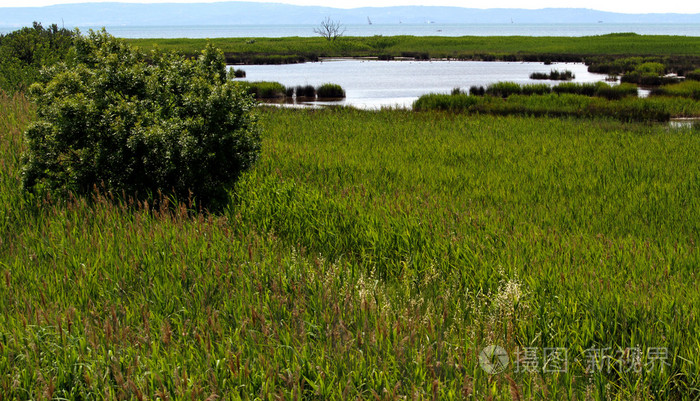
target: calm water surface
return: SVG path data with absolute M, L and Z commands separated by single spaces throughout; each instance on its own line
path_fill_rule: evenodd
M 500 81 L 510 81 L 522 84 L 531 83 L 547 83 L 554 86 L 559 81 L 537 80 L 528 79 L 531 72 L 548 72 L 553 69 L 572 71 L 575 75 L 574 82 L 590 82 L 603 81 L 606 75 L 589 73 L 583 63 L 554 63 L 548 66 L 542 63 L 522 62 L 441 61 L 387 61 L 365 60 L 327 60 L 321 62 L 285 65 L 257 65 L 235 66 L 246 71 L 246 81 L 276 81 L 286 86 L 311 85 L 317 86 L 329 82 L 341 85 L 346 91 L 347 99 L 331 104 L 348 105 L 362 108 L 400 107 L 409 108 L 419 96 L 429 93 L 450 93 L 454 87 L 466 90 L 473 85 L 483 86 Z

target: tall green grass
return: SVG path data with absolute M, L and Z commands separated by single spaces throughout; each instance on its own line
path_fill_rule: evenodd
M 670 85 L 665 85 L 652 90 L 651 94 L 655 96 L 670 96 L 688 98 L 696 100 L 700 100 L 700 81 L 692 80 Z
M 506 98 L 487 96 L 432 94 L 422 96 L 412 105 L 416 111 L 430 111 L 437 110 L 477 114 L 481 113 L 501 115 L 519 115 L 561 117 L 583 117 L 588 118 L 607 117 L 625 121 L 667 121 L 672 117 L 689 117 L 700 116 L 700 103 L 691 99 L 662 97 L 647 99 L 624 97 L 619 100 L 610 100 L 600 97 L 563 93 L 541 94 L 526 95 L 511 94 Z M 516 85 L 496 85 L 497 90 L 490 93 L 498 95 L 508 92 L 514 92 L 522 90 Z M 610 97 L 624 93 L 624 88 L 620 91 L 611 88 L 611 93 L 605 95 Z
M 629 125 L 614 122 L 399 112 L 336 111 L 274 111 L 268 115 L 268 155 L 253 175 L 240 184 L 240 219 L 307 249 L 351 261 L 352 265 L 393 282 L 423 283 L 429 276 L 437 279 L 434 289 L 421 294 L 424 299 L 441 294 L 448 315 L 465 303 L 491 306 L 464 315 L 461 326 L 480 321 L 471 338 L 518 347 L 566 347 L 579 361 L 566 376 L 511 374 L 519 390 L 541 399 L 591 392 L 624 399 L 651 395 L 692 399 L 698 392 L 698 313 L 692 305 L 699 300 L 694 283 L 699 258 L 696 235 L 699 222 L 697 160 L 700 138 L 690 131 L 670 131 L 663 126 Z M 624 372 L 585 375 L 585 350 L 595 347 L 625 350 L 636 345 L 664 344 L 675 357 L 667 371 L 637 375 Z M 306 127 L 302 136 L 296 129 Z
M 697 399 L 700 373 L 697 276 L 700 197 L 697 131 L 608 121 L 462 115 L 403 111 L 311 110 L 268 110 L 261 113 L 266 135 L 261 163 L 235 188 L 235 202 L 219 216 L 196 212 L 191 205 L 162 203 L 158 210 L 107 195 L 64 201 L 25 198 L 19 188 L 21 132 L 34 113 L 25 97 L 0 94 L 0 214 L 3 224 L 0 247 L 0 394 L 7 399 L 356 399 L 614 399 Z M 513 369 L 514 351 L 525 348 L 566 347 L 570 357 L 569 370 L 559 374 L 518 372 Z M 667 366 L 638 373 L 614 369 L 630 362 L 628 348 L 664 347 Z M 504 373 L 490 376 L 479 367 L 478 354 L 488 344 L 500 344 L 511 354 L 511 363 Z M 608 347 L 613 351 L 610 370 L 586 373 L 586 349 Z
M 560 71 L 558 70 L 552 70 L 548 73 L 535 72 L 531 74 L 529 79 L 550 80 L 559 80 L 566 81 L 574 79 L 575 75 L 569 70 Z
M 316 90 L 319 99 L 334 99 L 345 98 L 346 94 L 343 88 L 337 84 L 327 83 L 319 86 Z
M 287 92 L 287 88 L 283 85 L 277 82 L 261 81 L 239 81 L 238 84 L 241 85 L 251 94 L 257 99 L 269 99 L 282 98 L 286 97 Z

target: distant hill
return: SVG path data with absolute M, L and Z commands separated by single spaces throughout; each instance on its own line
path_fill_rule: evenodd
M 293 25 L 316 24 L 327 16 L 346 24 L 366 24 L 368 16 L 375 24 L 422 23 L 434 22 L 442 24 L 463 23 L 467 24 L 504 23 L 534 24 L 561 23 L 573 24 L 602 22 L 609 23 L 700 23 L 700 14 L 628 14 L 605 12 L 587 9 L 553 8 L 535 10 L 517 9 L 478 9 L 453 7 L 419 6 L 385 7 L 345 9 L 311 6 L 300 6 L 272 3 L 238 2 L 221 2 L 198 4 L 153 3 L 149 4 L 119 3 L 86 3 L 37 7 L 0 7 L 0 26 L 13 27 L 27 26 L 36 21 L 46 24 L 56 23 L 67 27 L 82 26 L 162 26 L 185 25 Z

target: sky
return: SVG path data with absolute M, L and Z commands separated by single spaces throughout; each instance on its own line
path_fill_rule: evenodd
M 343 8 L 394 6 L 407 5 L 452 6 L 471 8 L 517 8 L 536 9 L 552 7 L 573 8 L 586 8 L 604 11 L 632 13 L 700 13 L 700 1 L 696 0 L 653 1 L 625 0 L 612 1 L 608 0 L 490 0 L 486 1 L 444 0 L 339 0 L 335 1 L 323 0 L 255 0 L 253 1 L 283 3 L 299 5 L 313 5 Z M 56 4 L 91 2 L 96 0 L 0 0 L 0 7 L 23 7 L 44 6 Z M 149 3 L 182 3 L 215 2 L 211 0 L 108 0 L 116 2 Z

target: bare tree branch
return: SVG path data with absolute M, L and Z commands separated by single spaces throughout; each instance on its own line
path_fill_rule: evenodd
M 313 29 L 315 33 L 325 38 L 329 41 L 333 41 L 339 37 L 343 36 L 345 32 L 345 27 L 338 21 L 333 21 L 330 17 L 326 17 L 321 23 L 319 27 Z

